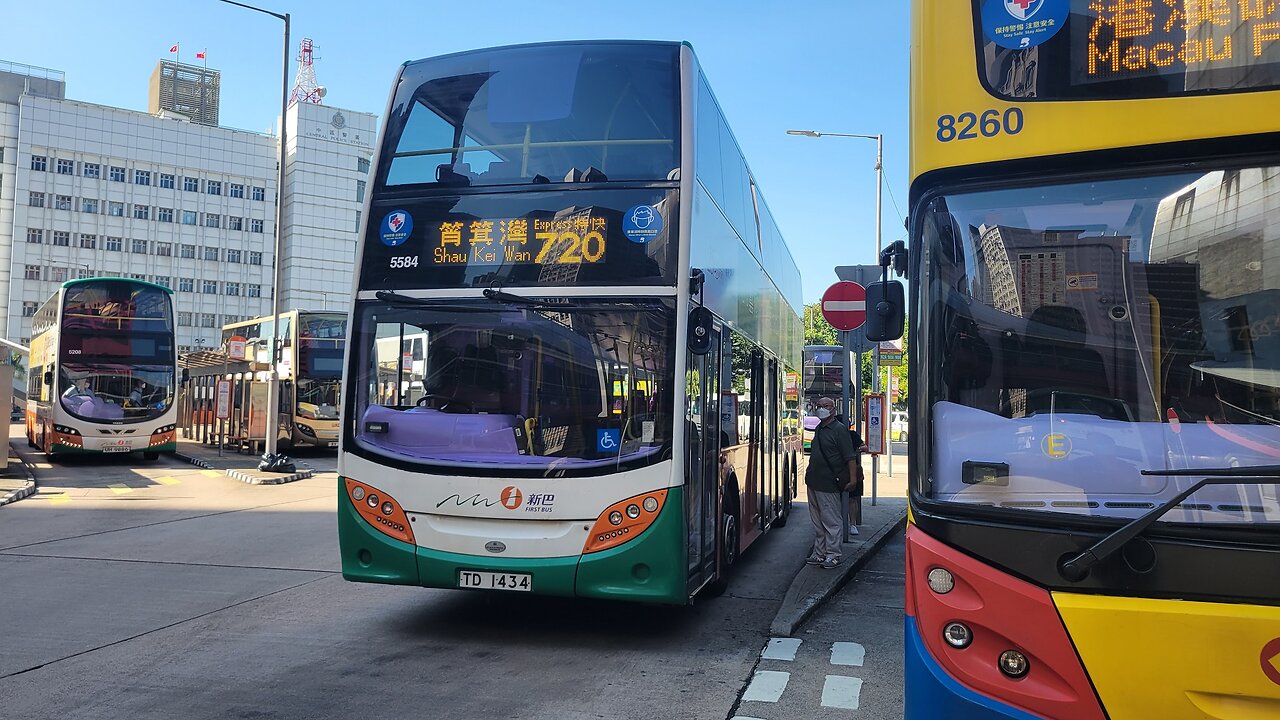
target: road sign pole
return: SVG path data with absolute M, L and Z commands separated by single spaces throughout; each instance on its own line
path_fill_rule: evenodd
M 850 378 L 850 351 L 851 343 L 850 339 L 853 331 L 841 331 L 843 352 L 841 354 L 842 359 L 841 363 L 843 382 L 842 381 L 841 411 L 841 415 L 846 418 L 850 418 L 850 395 L 848 379 Z

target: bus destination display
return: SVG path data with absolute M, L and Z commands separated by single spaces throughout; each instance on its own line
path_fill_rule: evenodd
M 608 246 L 608 224 L 605 218 L 584 213 L 568 217 L 546 219 L 522 218 L 479 219 L 468 221 L 455 220 L 433 223 L 426 228 L 427 254 L 425 262 L 436 265 L 554 264 L 598 263 L 605 260 Z

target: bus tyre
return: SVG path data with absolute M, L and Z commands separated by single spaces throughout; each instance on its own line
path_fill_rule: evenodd
M 791 474 L 790 469 L 784 466 L 783 476 L 782 480 L 783 484 L 779 501 L 779 511 L 777 516 L 771 524 L 774 527 L 781 528 L 786 526 L 789 516 L 791 508 L 791 492 L 790 488 L 791 480 Z
M 724 594 L 728 588 L 731 569 L 737 558 L 739 546 L 736 507 L 733 512 L 727 511 L 722 515 L 721 528 L 719 574 L 712 582 L 708 583 L 704 592 L 709 597 L 718 597 Z

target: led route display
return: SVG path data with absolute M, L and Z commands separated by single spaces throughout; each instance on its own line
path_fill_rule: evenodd
M 548 219 L 524 218 L 479 219 L 468 221 L 451 220 L 433 223 L 426 227 L 427 253 L 425 262 L 435 265 L 556 264 L 598 263 L 605 260 L 608 246 L 608 223 L 606 218 L 580 214 L 570 217 Z

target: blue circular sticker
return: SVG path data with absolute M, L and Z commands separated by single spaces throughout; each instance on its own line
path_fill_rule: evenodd
M 986 0 L 982 7 L 982 21 L 985 35 L 999 46 L 1012 49 L 1025 49 L 1037 46 L 1049 40 L 1063 28 L 1070 11 L 1069 0 Z
M 638 205 L 627 210 L 623 218 L 622 229 L 624 234 L 635 243 L 646 244 L 653 240 L 662 230 L 664 226 L 664 219 L 657 208 L 649 205 Z
M 411 215 L 405 210 L 394 210 L 386 215 L 381 223 L 380 236 L 383 243 L 389 246 L 394 247 L 404 244 L 411 234 L 413 227 L 413 221 Z

